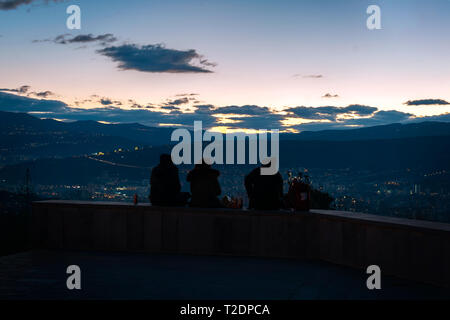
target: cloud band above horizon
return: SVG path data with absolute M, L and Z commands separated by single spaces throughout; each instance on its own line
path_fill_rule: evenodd
M 157 105 L 156 104 L 140 105 L 130 99 L 131 109 L 122 108 L 122 102 L 103 97 L 93 96 L 100 107 L 89 109 L 84 109 L 76 107 L 71 107 L 62 101 L 54 100 L 39 99 L 18 95 L 31 92 L 29 86 L 23 86 L 18 89 L 0 89 L 0 111 L 19 112 L 30 113 L 42 118 L 50 118 L 70 121 L 81 120 L 90 120 L 117 123 L 139 123 L 150 126 L 159 126 L 169 124 L 188 126 L 192 126 L 194 121 L 202 121 L 205 128 L 213 128 L 220 127 L 244 131 L 248 130 L 269 129 L 278 128 L 285 131 L 291 131 L 338 129 L 353 127 L 361 127 L 415 121 L 450 121 L 450 113 L 444 113 L 439 116 L 427 117 L 416 117 L 412 114 L 393 110 L 380 110 L 375 107 L 356 105 L 351 105 L 344 107 L 327 106 L 323 107 L 292 107 L 279 111 L 255 105 L 233 106 L 218 107 L 213 105 L 198 105 L 194 104 L 189 112 L 183 111 L 180 106 L 190 103 L 189 95 Z M 35 94 L 38 97 L 46 97 L 45 90 L 42 95 Z

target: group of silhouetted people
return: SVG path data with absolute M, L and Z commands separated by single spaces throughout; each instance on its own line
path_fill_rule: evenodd
M 163 206 L 183 206 L 187 204 L 193 207 L 218 208 L 223 206 L 222 202 L 218 199 L 221 193 L 221 188 L 218 180 L 220 172 L 214 169 L 208 163 L 196 164 L 193 170 L 188 173 L 187 180 L 190 184 L 190 194 L 186 192 L 181 192 L 181 185 L 179 179 L 178 169 L 173 163 L 169 154 L 162 154 L 160 157 L 160 163 L 152 169 L 150 182 L 151 188 L 149 199 L 152 205 Z M 249 208 L 263 210 L 276 210 L 282 208 L 283 188 L 283 179 L 279 172 L 273 175 L 261 175 L 261 167 L 258 167 L 245 177 L 244 183 L 249 199 Z

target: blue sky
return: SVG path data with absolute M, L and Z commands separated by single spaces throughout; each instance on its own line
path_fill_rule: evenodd
M 89 118 L 107 122 L 140 122 L 151 125 L 192 125 L 194 120 L 201 120 L 217 130 L 272 128 L 295 131 L 353 127 L 385 123 L 434 119 L 446 121 L 450 108 L 450 64 L 450 0 L 332 1 L 325 0 L 305 1 L 150 1 L 130 0 L 62 1 L 0 0 L 0 66 L 1 110 L 31 112 L 36 115 L 66 120 Z M 66 7 L 76 3 L 81 9 L 82 30 L 67 30 L 66 25 Z M 368 30 L 366 26 L 366 9 L 371 3 L 381 7 L 381 30 Z M 34 106 L 57 105 L 49 100 L 61 103 L 65 108 L 54 110 L 48 107 L 38 110 Z M 99 41 L 106 35 L 110 42 Z M 16 90 L 27 85 L 28 90 Z

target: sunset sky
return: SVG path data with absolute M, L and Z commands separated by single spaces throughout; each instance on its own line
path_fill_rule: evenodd
M 138 122 L 149 125 L 175 125 L 192 126 L 194 120 L 203 120 L 206 126 L 219 130 L 273 128 L 294 131 L 354 127 L 401 122 L 431 120 L 450 121 L 450 0 L 417 1 L 413 0 L 368 1 L 360 0 L 332 1 L 325 0 L 295 1 L 233 0 L 221 1 L 171 0 L 151 1 L 129 0 L 64 1 L 0 0 L 0 110 L 29 112 L 40 117 L 68 120 L 94 120 L 108 122 Z M 66 26 L 66 7 L 76 3 L 81 9 L 81 30 L 69 30 Z M 370 30 L 366 28 L 367 6 L 375 4 L 381 8 L 381 30 Z

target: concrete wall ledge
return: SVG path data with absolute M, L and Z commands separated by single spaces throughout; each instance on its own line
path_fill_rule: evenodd
M 387 217 L 358 213 L 324 210 L 313 210 L 305 212 L 191 208 L 187 207 L 159 207 L 146 204 L 134 204 L 107 202 L 62 201 L 44 201 L 33 203 L 33 242 L 37 248 L 54 249 L 180 253 L 318 259 L 338 264 L 365 269 L 368 265 L 379 265 L 383 273 L 439 285 L 450 286 L 450 224 Z

